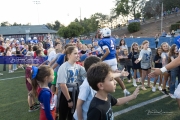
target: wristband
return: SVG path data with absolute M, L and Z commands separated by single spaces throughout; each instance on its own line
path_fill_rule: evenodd
M 69 103 L 73 101 L 70 99 L 66 101 Z
M 164 67 L 160 69 L 162 73 L 166 72 L 167 71 L 166 67 Z

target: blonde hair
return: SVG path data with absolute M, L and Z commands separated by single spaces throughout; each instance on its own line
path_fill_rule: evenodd
M 148 43 L 150 42 L 147 40 L 145 40 L 142 42 L 141 49 L 143 49 L 143 45 L 147 44 Z
M 167 42 L 163 42 L 161 45 L 162 52 L 165 52 L 163 49 L 163 46 L 165 43 L 168 47 L 168 51 L 167 52 L 169 52 L 170 48 L 169 44 Z

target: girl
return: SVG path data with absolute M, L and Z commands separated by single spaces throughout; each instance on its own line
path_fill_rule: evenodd
M 136 86 L 137 86 L 136 82 L 137 76 L 137 71 L 138 69 L 141 77 L 141 67 L 140 62 L 136 64 L 135 62 L 138 58 L 139 54 L 139 48 L 138 43 L 133 43 L 131 47 L 131 53 L 127 56 L 129 57 L 127 58 L 132 60 L 132 65 L 134 73 L 133 78 L 133 85 Z
M 177 97 L 174 96 L 175 86 L 176 81 L 176 77 L 178 77 L 178 84 L 180 80 L 179 71 L 179 67 L 175 67 L 177 68 L 174 68 L 170 70 L 171 72 L 170 71 L 171 76 L 170 85 L 170 93 L 169 94 L 171 98 L 175 99 Z M 169 63 L 174 60 L 174 59 L 178 57 L 178 55 L 179 55 L 177 46 L 174 44 L 173 44 L 170 49 L 169 56 Z
M 154 49 L 157 49 L 159 41 L 159 36 L 160 38 L 159 34 L 156 34 L 155 39 L 156 48 Z
M 57 79 L 57 83 L 58 87 L 60 87 L 61 90 L 59 102 L 59 120 L 64 120 L 67 118 L 68 120 L 72 120 L 74 111 L 76 106 L 77 97 L 78 93 L 78 80 L 82 78 L 83 77 L 85 77 L 86 73 L 84 68 L 77 64 L 76 63 L 79 59 L 78 51 L 77 47 L 73 46 L 69 46 L 66 50 L 65 54 L 66 54 L 65 58 L 66 62 L 61 65 L 58 71 L 57 75 L 58 75 Z M 59 95 L 59 90 L 58 93 Z
M 121 39 L 120 42 L 119 47 L 120 45 L 120 50 L 123 51 L 123 49 L 128 49 L 127 45 L 126 44 L 124 39 Z
M 6 56 L 12 56 L 11 49 L 11 47 L 7 47 L 6 50 L 5 54 L 6 52 Z M 12 64 L 9 64 L 9 73 L 13 73 L 14 71 L 12 69 Z
M 131 82 L 132 75 L 131 74 L 132 63 L 131 59 L 128 59 L 128 49 L 124 49 L 124 55 L 125 63 L 125 67 L 129 74 L 127 77 L 128 78 L 128 82 Z
M 142 84 L 142 85 L 141 89 L 143 90 L 147 90 L 144 85 L 144 82 L 146 77 L 151 71 L 151 50 L 147 48 L 149 48 L 149 41 L 145 40 L 144 42 L 143 40 L 142 47 L 142 51 L 141 49 L 139 57 L 135 62 L 136 64 L 140 62 L 141 61 L 142 76 L 141 80 Z M 150 87 L 150 79 L 148 79 L 148 87 Z
M 34 56 L 34 52 L 32 46 L 33 45 L 28 45 L 28 50 L 26 56 Z
M 48 83 L 52 82 L 52 81 L 54 78 L 53 69 L 48 66 L 43 65 L 38 68 L 33 66 L 32 69 L 33 73 L 32 71 L 32 78 L 33 92 L 38 96 L 38 100 L 39 100 L 41 105 L 40 116 L 40 120 L 55 120 L 55 100 L 53 99 L 53 95 L 50 90 L 48 86 Z
M 161 56 L 162 61 L 162 65 L 163 67 L 167 65 L 168 63 L 168 59 L 169 47 L 168 43 L 164 42 L 161 44 L 162 53 Z M 166 90 L 166 84 L 168 80 L 168 79 L 170 76 L 171 75 L 167 72 L 166 71 L 163 75 L 164 80 L 163 83 L 162 93 L 168 95 L 167 91 Z
M 162 66 L 161 54 L 162 52 L 161 48 L 157 48 L 156 53 L 156 55 L 154 59 L 155 67 L 156 68 L 161 68 Z M 162 88 L 161 87 L 162 79 L 162 75 L 161 75 L 158 76 L 156 77 L 154 81 L 154 84 L 152 88 L 152 92 L 155 92 L 156 90 L 156 86 L 155 88 L 156 84 L 156 83 L 159 77 L 160 76 L 160 79 L 158 88 L 161 92 Z
M 32 70 L 32 64 L 28 64 L 25 66 L 27 66 L 25 70 L 26 84 L 26 85 L 28 92 L 28 100 L 29 108 L 29 112 L 31 112 L 35 111 L 39 109 L 40 104 L 36 103 L 35 101 L 35 97 L 33 93 L 32 86 L 31 74 Z

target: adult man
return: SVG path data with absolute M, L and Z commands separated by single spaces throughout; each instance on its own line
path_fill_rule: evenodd
M 117 71 L 118 70 L 117 65 L 117 59 L 118 61 L 117 57 L 118 59 L 116 52 L 116 50 L 115 39 L 111 37 L 111 30 L 108 28 L 104 28 L 100 30 L 101 37 L 102 39 L 98 42 L 99 46 L 103 49 L 104 53 L 104 54 L 101 58 L 102 61 L 106 63 L 110 66 L 111 66 L 111 67 L 113 71 Z M 124 96 L 126 96 L 130 95 L 130 92 L 126 89 L 124 84 L 122 80 L 119 78 L 114 79 L 117 81 L 123 90 L 124 94 Z

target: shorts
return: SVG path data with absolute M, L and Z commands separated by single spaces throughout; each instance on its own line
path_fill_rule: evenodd
M 51 83 L 52 85 L 56 85 L 57 79 L 57 72 L 54 72 L 54 79 Z
M 147 69 L 142 69 L 141 67 L 142 70 L 147 71 L 150 69 L 151 69 L 151 67 Z
M 118 69 L 117 66 L 117 61 L 115 57 L 114 59 L 106 60 L 102 61 L 105 63 L 109 65 L 113 71 L 117 70 Z

